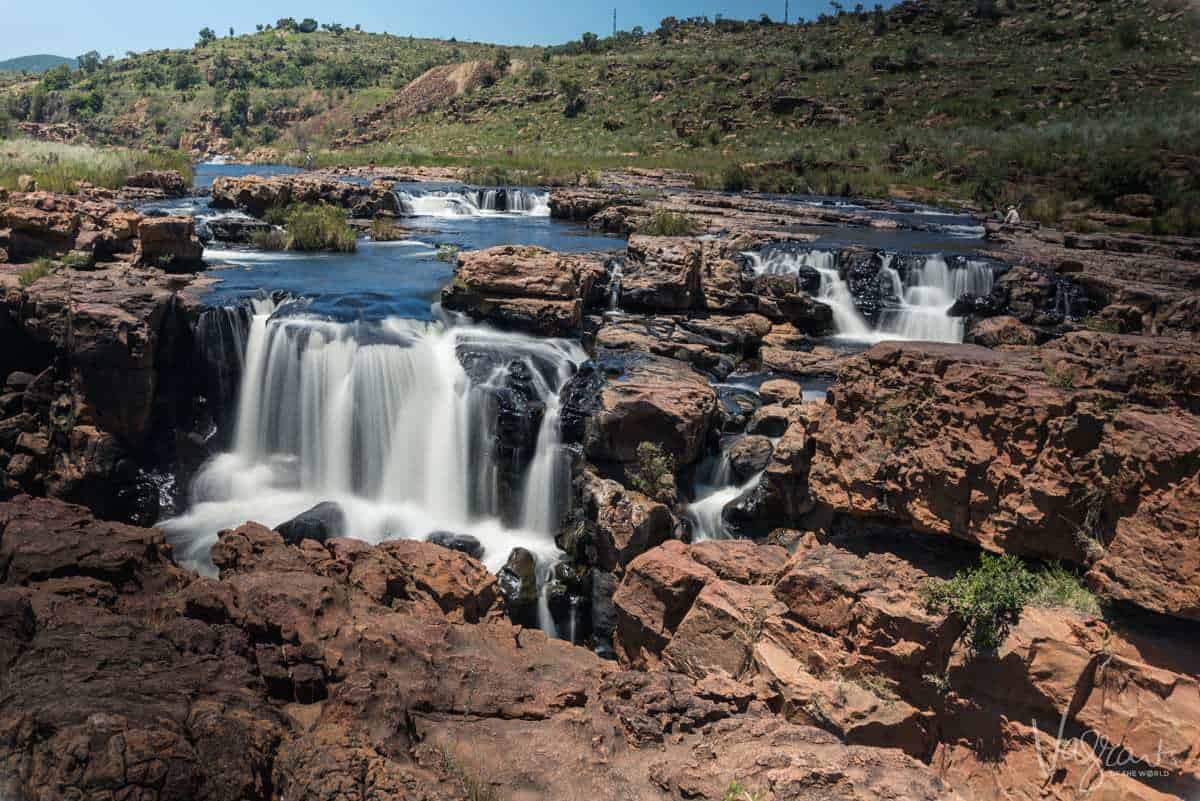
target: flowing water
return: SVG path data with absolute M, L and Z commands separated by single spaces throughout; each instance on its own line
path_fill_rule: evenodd
M 725 507 L 758 484 L 761 473 L 756 474 L 743 483 L 736 483 L 727 451 L 723 450 L 698 471 L 694 492 L 696 500 L 686 506 L 685 512 L 693 524 L 693 542 L 714 539 L 728 539 L 733 536 L 723 517 Z
M 849 285 L 837 269 L 835 252 L 818 250 L 796 252 L 775 250 L 765 254 L 747 253 L 754 274 L 799 275 L 811 269 L 820 277 L 816 298 L 832 309 L 833 337 L 854 342 L 870 343 L 886 340 L 919 340 L 960 343 L 964 334 L 964 319 L 948 314 L 957 299 L 965 294 L 985 296 L 993 289 L 993 270 L 987 262 L 969 260 L 952 266 L 941 254 L 922 257 L 919 265 L 909 269 L 906 280 L 894 266 L 895 256 L 881 253 L 882 263 L 876 280 L 884 288 L 881 294 L 892 300 L 880 313 L 877 325 L 872 326 L 859 310 Z
M 180 557 L 205 569 L 216 532 L 252 519 L 272 527 L 324 501 L 336 501 L 346 514 L 347 534 L 373 543 L 394 538 L 422 539 L 436 530 L 474 535 L 485 546 L 483 561 L 493 572 L 501 567 L 514 547 L 525 547 L 547 566 L 557 555 L 553 540 L 569 475 L 557 436 L 557 391 L 586 355 L 576 343 L 505 334 L 481 326 L 391 318 L 375 323 L 343 323 L 289 312 L 268 299 L 253 300 L 232 448 L 207 462 L 192 484 L 192 507 L 183 515 L 163 523 Z M 515 519 L 505 520 L 498 500 L 495 426 L 497 394 L 516 366 L 545 412 Z M 469 359 L 478 368 L 469 373 L 463 363 Z
M 452 188 L 434 189 L 421 185 L 407 184 L 395 191 L 398 204 L 405 214 L 413 216 L 442 217 L 510 215 L 517 216 L 550 217 L 549 192 L 513 187 L 491 189 Z

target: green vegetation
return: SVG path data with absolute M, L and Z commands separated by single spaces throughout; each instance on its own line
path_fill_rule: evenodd
M 1072 609 L 1084 615 L 1097 616 L 1102 614 L 1101 604 L 1092 592 L 1086 588 L 1079 575 L 1059 563 L 1055 562 L 1048 565 L 1038 574 L 1038 587 L 1030 599 L 1031 604 L 1039 607 Z
M 687 236 L 695 233 L 698 228 L 696 221 L 687 215 L 663 211 L 656 211 L 639 229 L 639 233 L 656 236 Z
M 611 167 L 660 167 L 687 170 L 704 186 L 737 190 L 905 196 L 928 200 L 970 200 L 992 209 L 1016 202 L 1025 218 L 1093 227 L 1080 209 L 1118 209 L 1123 194 L 1150 194 L 1155 208 L 1144 229 L 1158 234 L 1200 233 L 1200 111 L 1195 102 L 1200 76 L 1191 60 L 1200 14 L 1184 0 L 1135 0 L 1090 4 L 1058 17 L 1026 3 L 931 1 L 888 10 L 842 9 L 796 26 L 757 21 L 664 18 L 656 31 L 620 31 L 603 39 L 591 33 L 554 48 L 517 48 L 366 33 L 334 23 L 286 18 L 239 37 L 203 36 L 203 45 L 185 51 L 153 51 L 118 60 L 80 57 L 80 69 L 55 68 L 38 78 L 0 78 L 0 105 L 17 122 L 72 122 L 96 143 L 238 151 L 295 163 L 459 166 L 528 183 L 575 183 L 579 175 Z
M 676 492 L 674 473 L 675 465 L 673 456 L 656 443 L 646 441 L 639 444 L 636 453 L 636 464 L 629 470 L 628 479 L 634 489 L 659 502 L 670 504 L 674 503 Z
M 289 249 L 300 251 L 329 251 L 352 252 L 357 248 L 357 234 L 347 223 L 345 210 L 331 205 L 323 204 L 300 204 L 290 210 L 286 226 L 288 231 Z
M 138 151 L 122 148 L 104 148 L 81 145 L 71 145 L 22 139 L 0 140 L 0 187 L 16 189 L 20 175 L 32 175 L 39 189 L 73 194 L 79 181 L 106 188 L 122 187 L 129 176 L 142 171 L 170 169 L 177 170 L 189 181 L 192 173 L 191 161 L 185 154 L 175 151 Z
M 45 258 L 41 258 L 20 272 L 18 276 L 18 280 L 21 287 L 26 288 L 30 286 L 41 278 L 52 273 L 55 267 L 54 262 Z
M 761 801 L 765 796 L 765 792 L 761 791 L 753 791 L 745 787 L 740 780 L 735 779 L 727 787 L 722 796 L 722 801 Z
M 1037 579 L 1017 556 L 982 554 L 979 566 L 969 571 L 961 572 L 949 581 L 931 579 L 923 583 L 919 589 L 921 599 L 929 609 L 949 612 L 957 617 L 964 625 L 972 651 L 981 652 L 995 650 L 1005 638 L 1010 627 L 1018 621 L 1023 610 L 1037 588 Z
M 456 264 L 460 250 L 459 246 L 451 244 L 441 244 L 437 249 L 436 258 L 441 261 L 450 264 Z
M 1011 626 L 1017 624 L 1026 605 L 1050 608 L 1068 608 L 1085 615 L 1099 616 L 1103 611 L 1099 601 L 1083 584 L 1079 576 L 1059 563 L 1050 563 L 1036 572 L 1031 571 L 1020 558 L 1010 554 L 994 555 L 984 553 L 981 557 L 979 565 L 971 570 L 961 571 L 949 580 L 928 579 L 917 589 L 921 600 L 930 611 L 946 611 L 956 616 L 964 626 L 973 653 L 992 651 L 1003 642 Z
M 256 234 L 253 238 L 254 247 L 264 250 L 326 251 L 353 252 L 357 247 L 357 233 L 347 222 L 346 210 L 325 203 L 313 204 L 297 204 L 285 207 L 272 207 L 263 214 L 265 220 L 275 226 L 282 226 L 283 230 L 276 228 Z

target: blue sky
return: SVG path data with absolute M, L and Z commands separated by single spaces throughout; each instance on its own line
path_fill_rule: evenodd
M 0 59 L 37 53 L 73 56 L 94 49 L 105 55 L 122 56 L 126 51 L 191 46 L 201 28 L 207 26 L 225 36 L 232 25 L 238 33 L 254 29 L 255 24 L 287 16 L 361 25 L 369 31 L 516 44 L 553 44 L 576 38 L 585 30 L 605 34 L 611 31 L 613 6 L 617 9 L 617 25 L 624 30 L 639 25 L 652 30 L 664 16 L 721 15 L 732 18 L 756 18 L 765 11 L 777 20 L 783 17 L 784 0 L 666 0 L 587 3 L 576 0 L 459 0 L 455 2 L 415 3 L 350 0 L 338 3 L 301 1 L 255 3 L 244 0 L 212 0 L 196 3 L 167 0 L 112 0 L 102 3 L 91 0 L 42 0 L 38 2 L 6 0 L 3 21 L 5 35 L 0 43 Z M 827 0 L 790 0 L 792 20 L 799 14 L 810 18 L 829 8 Z

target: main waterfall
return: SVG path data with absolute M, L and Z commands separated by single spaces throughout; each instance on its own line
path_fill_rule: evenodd
M 399 206 L 405 214 L 415 216 L 452 217 L 500 215 L 504 214 L 537 217 L 550 217 L 549 196 L 547 192 L 519 188 L 475 189 L 465 188 L 461 190 L 396 190 L 395 195 Z
M 252 519 L 273 527 L 322 502 L 333 501 L 342 506 L 348 535 L 374 543 L 393 538 L 423 539 L 436 530 L 473 535 L 483 544 L 485 565 L 497 572 L 515 546 L 528 549 L 545 566 L 557 556 L 553 538 L 569 467 L 561 455 L 558 433 L 558 391 L 586 355 L 576 343 L 501 333 L 481 326 L 421 322 L 394 318 L 378 323 L 338 323 L 277 309 L 271 300 L 256 300 L 248 328 L 232 449 L 210 460 L 193 481 L 189 511 L 163 523 L 180 557 L 204 569 L 217 532 Z M 526 457 L 514 466 L 513 447 L 503 448 L 497 422 L 503 401 L 528 403 L 513 416 L 531 427 Z M 502 492 L 501 483 L 515 468 L 518 484 Z

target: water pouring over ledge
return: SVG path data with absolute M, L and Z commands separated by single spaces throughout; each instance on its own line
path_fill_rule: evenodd
M 984 296 L 992 292 L 995 276 L 988 262 L 968 260 L 961 266 L 952 266 L 941 254 L 922 257 L 920 265 L 909 269 L 905 278 L 894 266 L 895 256 L 880 253 L 881 265 L 876 279 L 881 289 L 880 295 L 891 299 L 880 312 L 876 326 L 872 326 L 859 310 L 849 285 L 838 271 L 835 252 L 818 250 L 796 252 L 777 250 L 764 253 L 746 253 L 755 275 L 798 275 L 805 271 L 813 271 L 820 277 L 816 297 L 832 309 L 834 337 L 855 342 L 872 343 L 887 340 L 914 340 L 961 343 L 965 334 L 963 318 L 950 316 L 949 312 L 956 300 L 966 294 Z
M 558 391 L 586 356 L 577 343 L 507 334 L 480 326 L 390 318 L 377 323 L 343 323 L 287 312 L 268 298 L 252 301 L 232 448 L 207 462 L 193 482 L 189 511 L 162 524 L 181 559 L 210 572 L 209 550 L 218 531 L 253 520 L 273 527 L 322 502 L 333 501 L 343 507 L 348 535 L 374 543 L 397 538 L 423 539 L 436 530 L 470 535 L 484 545 L 483 563 L 496 573 L 516 546 L 532 552 L 542 573 L 559 555 L 553 540 L 569 475 L 558 438 Z M 498 404 L 505 395 L 519 395 L 544 412 L 533 434 L 532 456 L 516 467 L 518 486 L 513 488 L 511 509 L 505 507 L 500 484 L 512 458 L 497 447 Z

